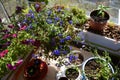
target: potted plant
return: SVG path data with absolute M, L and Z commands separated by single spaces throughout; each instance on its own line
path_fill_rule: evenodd
M 48 67 L 46 63 L 40 59 L 36 58 L 38 59 L 31 59 L 28 63 L 28 65 L 27 63 L 24 69 L 24 74 L 25 80 L 34 80 L 32 79 L 40 80 L 38 79 L 42 80 L 46 75 L 48 70 Z
M 62 66 L 60 71 L 58 72 L 57 76 L 57 80 L 64 80 L 62 79 L 67 80 L 80 80 L 81 78 L 81 73 L 79 67 L 76 66 L 76 65 L 72 65 L 67 67 L 63 66 Z
M 106 9 L 110 8 L 102 5 L 99 5 L 97 10 L 93 10 L 90 14 L 90 23 L 89 21 L 90 27 L 91 29 L 99 31 L 103 31 L 104 27 L 106 26 L 107 22 L 108 21 L 110 17 L 108 13 L 107 14 Z
M 93 80 L 110 80 L 108 79 L 114 80 L 114 78 L 112 78 L 113 73 L 114 75 L 114 70 L 111 64 L 107 62 L 104 58 L 98 57 L 91 57 L 85 61 L 82 66 L 83 76 L 83 78 L 87 79 L 90 80 L 88 79 Z

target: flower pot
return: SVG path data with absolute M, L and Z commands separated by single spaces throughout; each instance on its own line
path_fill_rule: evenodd
M 93 33 L 89 31 L 85 31 L 84 29 L 83 34 L 84 38 L 86 42 L 86 44 L 91 45 L 89 46 L 94 46 L 100 49 L 101 50 L 105 50 L 111 53 L 111 54 L 120 56 L 119 52 L 120 54 L 120 41 L 117 42 L 117 44 L 115 39 L 113 39 L 103 36 Z M 79 37 L 82 37 L 82 34 L 81 36 L 79 32 Z
M 97 65 L 98 63 L 94 62 L 95 60 L 99 60 L 104 62 L 106 61 L 104 58 L 100 58 L 100 57 L 91 57 L 86 60 L 86 61 L 83 63 L 83 65 L 82 65 L 83 76 L 82 77 L 83 79 L 88 80 L 90 79 L 90 80 L 98 80 L 99 79 L 99 80 L 105 80 L 103 79 L 103 76 L 105 73 L 102 75 L 102 74 L 100 74 L 99 78 L 98 78 L 98 76 L 96 76 L 97 75 L 97 73 L 102 73 L 100 72 L 99 68 L 101 64 L 100 65 Z M 107 70 L 109 69 L 112 74 L 114 73 L 114 70 L 111 64 L 109 63 L 107 64 L 107 66 L 108 67 Z M 91 72 L 93 71 L 93 73 L 90 74 L 88 75 L 87 72 L 90 72 L 90 71 L 88 71 L 89 68 L 91 70 Z M 110 75 L 110 73 L 107 73 L 108 76 Z M 90 76 L 93 75 L 94 72 L 95 75 L 94 76 Z M 114 80 L 114 78 L 111 78 L 111 80 Z M 102 70 L 104 67 L 101 67 Z M 95 69 L 94 66 L 97 68 Z M 103 62 L 103 65 L 105 66 Z M 87 65 L 88 65 L 88 66 Z M 87 66 L 87 67 L 86 67 Z M 89 66 L 89 67 L 88 66 Z M 105 70 L 106 71 L 106 70 Z M 102 77 L 101 77 L 102 76 Z M 97 79 L 96 78 L 97 78 Z M 106 79 L 105 79 L 106 80 Z
M 73 64 L 78 65 L 76 66 L 81 66 L 84 60 L 84 58 L 82 54 L 81 55 L 81 51 L 77 50 L 74 50 L 70 52 L 67 56 L 69 60 L 70 63 Z
M 30 60 L 30 61 L 26 66 L 24 69 L 24 76 L 25 80 L 35 80 L 33 79 L 40 80 L 44 80 L 42 79 L 46 76 L 48 69 L 48 67 L 46 63 L 40 59 L 34 59 Z
M 91 18 L 89 23 L 90 25 L 90 29 L 96 30 L 99 31 L 103 31 L 104 27 L 106 26 L 107 22 L 108 21 L 110 16 L 109 15 L 108 13 L 104 11 L 104 17 L 98 17 L 99 10 L 95 10 L 90 13 L 90 18 Z
M 62 66 L 60 70 L 57 74 L 57 76 L 56 74 L 57 80 L 81 80 L 81 73 L 79 68 L 73 65 L 68 67 Z M 69 71 L 69 72 L 68 73 L 68 71 Z M 76 72 L 75 73 L 75 71 L 76 71 Z M 73 73 L 73 74 L 72 75 L 72 73 Z

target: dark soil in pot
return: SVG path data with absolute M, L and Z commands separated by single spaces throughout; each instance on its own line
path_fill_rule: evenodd
M 85 29 L 89 31 L 100 35 L 105 36 L 109 38 L 115 39 L 116 41 L 120 41 L 120 27 L 118 25 L 114 24 L 114 25 L 109 23 L 106 25 L 103 31 L 99 31 L 88 28 L 91 26 L 89 25 L 90 19 L 85 23 L 85 24 L 85 26 L 84 24 Z
M 79 75 L 79 71 L 76 69 L 72 67 L 73 68 L 68 68 L 65 73 L 66 77 L 71 80 L 75 80 Z

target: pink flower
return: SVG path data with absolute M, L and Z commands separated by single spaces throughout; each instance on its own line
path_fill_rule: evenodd
M 4 57 L 8 52 L 8 50 L 3 50 L 5 51 L 0 52 L 0 58 Z
M 27 26 L 26 25 L 22 25 L 20 28 L 20 30 L 25 30 Z
M 15 38 L 17 37 L 17 34 L 13 34 L 12 37 Z
M 21 63 L 22 65 L 23 60 L 21 59 L 17 61 L 15 65 L 16 67 L 20 65 Z
M 10 34 L 5 34 L 2 38 L 2 39 L 6 39 L 11 36 L 10 35 Z
M 15 25 L 11 24 L 7 26 L 12 29 L 15 27 L 13 26 Z

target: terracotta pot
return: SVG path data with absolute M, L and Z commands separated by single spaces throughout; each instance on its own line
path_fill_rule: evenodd
M 91 29 L 99 31 L 103 31 L 104 27 L 106 26 L 107 22 L 108 21 L 110 17 L 108 13 L 104 11 L 104 17 L 98 17 L 98 14 L 99 10 L 95 10 L 91 12 L 90 15 L 90 23 L 89 21 L 90 29 Z
M 44 80 L 42 79 L 46 76 L 48 69 L 48 67 L 46 63 L 40 59 L 34 59 L 30 60 L 30 61 L 26 66 L 24 69 L 24 74 L 25 80 L 35 80 L 33 79 L 38 80 Z

